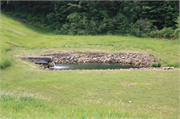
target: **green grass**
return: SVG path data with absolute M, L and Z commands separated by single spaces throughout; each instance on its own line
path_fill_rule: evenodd
M 161 62 L 162 66 L 171 66 L 178 67 L 179 65 L 179 41 L 177 40 L 158 39 L 150 38 L 140 38 L 132 36 L 113 36 L 109 35 L 101 36 L 76 36 L 60 35 L 56 35 L 50 32 L 43 30 L 42 30 L 25 25 L 8 17 L 3 14 L 1 14 L 1 33 L 2 45 L 6 42 L 13 44 L 17 46 L 22 47 L 29 49 L 42 48 L 55 48 L 58 50 L 67 50 L 85 52 L 89 51 L 106 52 L 136 52 L 155 55 L 156 58 L 161 59 Z
M 178 91 L 179 93 L 178 74 L 179 70 L 171 71 L 151 70 L 140 70 L 108 71 L 59 71 L 50 72 L 44 71 L 36 71 L 16 70 L 16 71 L 9 69 L 8 71 L 9 75 L 7 75 L 7 71 L 1 71 L 2 78 L 1 82 L 1 90 L 18 93 L 15 95 L 25 93 L 27 96 L 33 94 L 32 98 L 24 104 L 22 99 L 14 99 L 10 102 L 3 102 L 1 98 L 1 108 L 4 109 L 1 113 L 7 116 L 16 117 L 24 112 L 25 114 L 19 117 L 26 118 L 28 114 L 31 117 L 35 116 L 36 117 L 40 116 L 49 112 L 49 117 L 62 117 L 66 115 L 68 119 L 73 117 L 78 118 L 82 118 L 82 116 L 91 118 L 92 117 L 100 118 L 112 117 L 116 118 L 120 117 L 124 114 L 127 114 L 124 116 L 130 118 L 134 117 L 167 118 L 178 118 L 179 109 L 178 104 L 179 106 Z M 55 110 L 52 112 L 56 115 L 50 114 L 50 109 Z M 15 105 L 16 101 L 21 103 L 19 105 Z M 37 115 L 35 112 L 39 109 L 40 111 Z M 92 113 L 94 110 L 98 111 L 94 114 Z M 23 108 L 23 105 L 30 109 Z M 64 113 L 61 115 L 57 115 L 62 112 Z M 42 100 L 40 104 L 38 100 Z M 39 97 L 36 102 L 37 96 Z M 11 109 L 11 112 L 7 111 Z M 17 108 L 17 111 L 14 109 L 15 108 Z M 73 110 L 76 112 L 71 112 Z M 48 109 L 45 111 L 43 110 Z
M 5 43 L 1 40 L 0 44 L 1 43 L 2 44 L 0 50 L 0 67 L 3 69 L 11 65 L 10 61 L 9 60 L 6 56 L 6 52 L 12 48 L 6 43 Z
M 98 109 L 99 108 L 94 109 L 94 107 L 92 108 L 86 109 L 83 107 L 82 106 L 77 108 L 76 107 L 66 108 L 63 107 L 55 104 L 53 104 L 57 106 L 52 106 L 52 105 L 48 103 L 51 101 L 36 99 L 32 98 L 34 97 L 26 96 L 21 96 L 17 97 L 4 94 L 5 95 L 1 95 L 1 101 L 3 102 L 1 106 L 4 109 L 8 110 L 8 112 L 3 111 L 1 114 L 4 115 L 8 115 L 6 116 L 2 116 L 2 118 L 17 118 L 21 117 L 28 118 L 71 118 L 117 118 L 139 118 L 137 117 L 146 118 L 152 118 L 152 116 L 145 114 L 134 114 L 123 111 L 124 109 L 123 105 L 124 106 L 123 102 L 119 101 L 120 102 L 114 104 L 118 107 L 119 105 L 122 110 L 118 109 L 115 111 L 111 111 L 109 107 L 110 106 L 102 106 Z M 68 103 L 65 105 L 69 105 Z M 60 101 L 58 104 L 61 103 Z M 14 114 L 13 116 L 11 115 Z
M 1 87 L 0 108 L 1 118 L 130 118 L 163 118 L 161 119 L 168 118 L 180 118 L 179 111 L 179 68 L 172 71 L 156 70 L 113 70 L 109 71 L 103 70 L 84 70 L 62 71 L 43 71 L 39 66 L 20 58 L 19 56 L 34 56 L 49 52 L 60 51 L 91 52 L 102 52 L 106 53 L 123 52 L 133 52 L 147 54 L 153 54 L 157 58 L 161 59 L 160 63 L 164 66 L 179 66 L 179 44 L 178 40 L 174 40 L 145 38 L 139 38 L 131 36 L 76 36 L 56 35 L 48 31 L 35 28 L 22 24 L 2 13 L 1 14 L 1 67 L 6 64 L 1 72 L 0 87 Z M 2 63 L 6 61 L 10 63 Z

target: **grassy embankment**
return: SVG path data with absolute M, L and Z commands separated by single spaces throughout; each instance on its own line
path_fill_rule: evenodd
M 162 61 L 161 63 L 165 66 L 178 66 L 179 54 L 179 44 L 178 40 L 172 41 L 165 39 L 139 38 L 131 36 L 76 36 L 54 35 L 55 34 L 42 30 L 29 27 L 31 26 L 24 25 L 2 14 L 1 15 L 1 66 L 5 63 L 4 68 L 10 64 L 12 65 L 2 70 L 1 71 L 1 78 L 0 82 L 1 86 L 1 118 L 12 117 L 24 118 L 43 117 L 50 118 L 54 117 L 65 118 L 118 118 L 122 117 L 127 118 L 178 118 L 179 108 L 179 87 L 178 76 L 179 69 L 175 69 L 174 71 L 150 70 L 144 70 L 102 71 L 98 70 L 70 71 L 43 71 L 36 65 L 21 59 L 17 56 L 38 55 L 46 52 L 59 51 L 61 50 L 83 52 L 137 52 L 147 54 L 153 54 Z M 7 43 L 11 44 L 11 48 L 8 44 Z

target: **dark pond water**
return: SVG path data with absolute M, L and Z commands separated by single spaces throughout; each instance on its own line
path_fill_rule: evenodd
M 79 70 L 86 69 L 90 70 L 93 69 L 126 69 L 133 68 L 133 67 L 129 65 L 115 64 L 56 64 L 56 66 L 54 67 L 50 67 L 51 69 L 58 70 L 66 70 L 70 69 L 72 70 L 81 69 Z

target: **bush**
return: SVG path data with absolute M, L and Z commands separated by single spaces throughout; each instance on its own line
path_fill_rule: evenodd
M 68 24 L 63 24 L 61 28 L 60 29 L 56 29 L 55 32 L 57 34 L 64 34 L 64 35 L 68 34 L 68 30 L 70 27 L 70 25 Z
M 0 68 L 3 69 L 11 65 L 11 64 L 8 58 L 3 54 L 3 56 L 1 53 L 0 64 Z
M 135 22 L 137 23 L 132 24 L 131 31 L 130 29 L 130 34 L 133 35 L 140 37 L 148 37 L 150 32 L 151 32 L 153 26 L 151 22 L 150 22 L 146 19 L 142 19 L 142 18 L 139 20 Z
M 157 27 L 152 25 L 153 24 L 146 19 L 142 19 L 141 17 L 141 19 L 136 22 L 137 23 L 132 24 L 131 31 L 130 29 L 130 34 L 133 35 L 140 37 L 156 37 L 156 38 L 160 37 L 164 37 L 166 38 L 174 36 L 174 32 L 175 32 L 173 28 L 172 27 L 166 28 L 168 27 L 164 27 L 161 31 L 160 29 L 159 31 Z M 177 28 L 176 35 L 178 31 L 178 30 Z
M 175 32 L 173 28 L 171 27 L 167 28 L 165 27 L 161 30 L 155 29 L 150 32 L 149 35 L 151 37 L 155 38 L 162 37 L 166 38 L 174 36 L 174 32 Z
M 130 20 L 124 15 L 121 13 L 117 14 L 116 16 L 112 18 L 107 18 L 103 19 L 102 24 L 104 24 L 104 26 L 102 31 L 104 31 L 101 33 L 116 34 L 125 34 L 129 33 L 131 24 Z
M 92 17 L 91 19 L 87 19 L 87 17 L 82 13 L 83 14 L 78 14 L 75 12 L 76 13 L 71 13 L 71 14 L 67 16 L 68 22 L 60 27 L 56 28 L 56 29 L 54 32 L 57 34 L 61 34 L 78 35 L 90 35 L 107 34 L 125 34 L 129 33 L 130 26 L 131 24 L 127 17 L 122 14 L 118 14 L 118 15 L 112 18 L 104 18 L 104 19 L 100 21 L 101 20 L 96 20 L 96 19 Z
M 161 67 L 161 63 L 159 62 L 157 63 L 153 63 L 149 66 L 154 67 Z
M 156 26 L 155 28 L 154 26 L 154 28 L 149 34 L 150 37 L 154 38 L 161 37 L 159 35 L 159 31 Z
M 81 15 L 76 12 L 74 13 L 72 13 L 67 16 L 67 18 L 69 21 L 70 22 L 75 22 L 76 23 L 80 21 L 82 17 Z
M 178 36 L 179 38 L 179 28 L 177 28 L 176 30 L 175 28 L 174 35 L 174 36 Z
M 0 68 L 3 69 L 11 65 L 11 63 L 7 57 L 6 56 L 6 51 L 10 50 L 11 48 L 8 44 L 2 41 L 1 44 L 0 58 Z
M 164 38 L 172 37 L 174 35 L 174 31 L 172 27 L 166 28 L 165 26 L 163 29 L 159 31 L 158 36 L 161 37 L 166 37 Z
M 92 17 L 91 19 L 87 19 L 87 18 L 83 13 L 81 14 L 75 13 L 68 14 L 67 19 L 69 21 L 61 26 L 56 25 L 59 23 L 55 22 L 53 23 L 51 27 L 51 28 L 55 28 L 55 31 L 53 31 L 57 34 L 80 35 L 89 35 L 108 34 L 116 35 L 119 34 L 126 34 L 130 33 L 132 35 L 140 37 L 169 37 L 173 36 L 174 32 L 173 28 L 166 28 L 166 27 L 161 30 L 157 30 L 159 29 L 155 26 L 153 26 L 151 22 L 147 19 L 142 19 L 142 18 L 133 23 L 130 22 L 127 17 L 122 14 L 117 14 L 115 17 L 111 18 L 105 18 L 101 21 L 99 21 Z M 51 14 L 46 17 L 50 18 L 52 16 Z M 178 31 L 179 30 L 175 31 L 178 32 Z
M 179 16 L 176 22 L 175 20 L 176 24 L 177 22 L 176 27 L 177 27 L 174 32 L 174 36 L 178 36 L 179 38 L 179 26 L 180 28 L 179 24 L 180 20 L 179 22 Z

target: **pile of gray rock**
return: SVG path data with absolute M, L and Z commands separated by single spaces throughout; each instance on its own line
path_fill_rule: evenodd
M 57 64 L 67 64 L 84 63 L 114 63 L 129 64 L 135 67 L 149 67 L 151 63 L 156 62 L 157 62 L 153 56 L 151 55 L 147 55 L 136 53 L 102 53 L 77 53 L 61 52 L 57 52 L 55 53 L 49 53 L 41 55 L 42 56 L 52 56 L 54 57 L 53 62 L 55 62 Z M 51 65 L 53 64 L 48 64 Z

